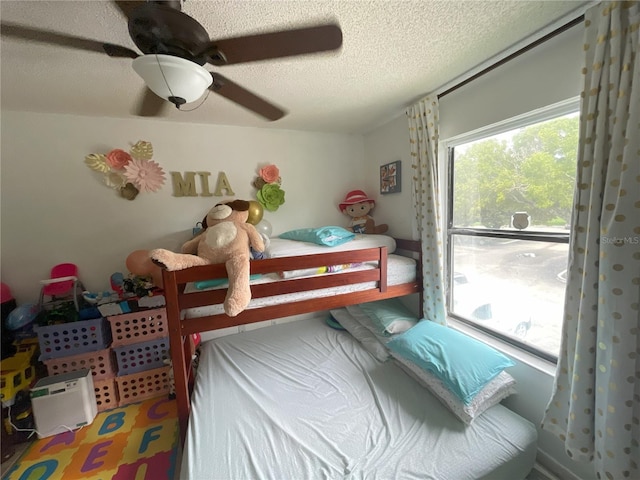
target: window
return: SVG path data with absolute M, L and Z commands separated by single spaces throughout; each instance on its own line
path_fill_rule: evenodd
M 447 241 L 448 271 L 448 312 L 454 317 L 550 360 L 556 361 L 560 347 L 568 253 L 569 233 L 575 178 L 579 123 L 578 101 L 572 100 L 445 142 L 449 155 L 449 189 Z

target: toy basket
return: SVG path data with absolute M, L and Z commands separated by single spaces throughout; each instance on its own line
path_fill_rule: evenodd
M 118 407 L 119 403 L 118 393 L 115 379 L 115 377 L 98 380 L 94 380 L 94 388 L 98 412 Z
M 134 374 L 116 377 L 116 381 L 119 397 L 119 406 L 123 406 L 147 399 L 169 394 L 172 389 L 172 380 L 170 374 L 170 365 L 165 367 L 149 370 Z
M 37 334 L 40 346 L 41 360 L 45 360 L 101 350 L 107 348 L 111 342 L 111 332 L 108 324 L 104 318 L 98 318 L 89 320 L 61 324 L 33 327 Z
M 112 338 L 112 347 L 132 344 L 168 336 L 168 331 L 166 315 L 166 311 L 164 308 L 145 310 L 127 314 L 106 317 L 111 326 Z
M 164 366 L 166 359 L 169 359 L 169 338 L 165 337 L 160 339 L 112 348 L 115 354 L 118 370 L 118 376 L 126 375 Z
M 110 377 L 114 377 L 116 372 L 115 367 L 115 363 L 110 349 L 106 349 L 83 354 L 45 360 L 43 362 L 47 368 L 48 375 L 52 375 L 61 374 L 86 368 L 90 369 L 92 373 L 94 382 Z

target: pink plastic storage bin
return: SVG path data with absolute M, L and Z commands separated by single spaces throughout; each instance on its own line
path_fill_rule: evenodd
M 119 400 L 116 382 L 114 377 L 98 380 L 94 380 L 94 388 L 96 399 L 98 412 L 118 407 L 119 405 Z
M 166 315 L 166 311 L 163 307 L 158 309 L 145 310 L 132 313 L 107 317 L 111 327 L 112 337 L 112 347 L 132 344 L 168 336 L 168 331 Z
M 103 318 L 45 326 L 39 326 L 34 328 L 38 336 L 41 355 L 41 360 L 45 360 L 101 350 L 107 348 L 111 343 L 111 331 L 108 324 L 104 318 Z
M 54 359 L 42 360 L 46 366 L 49 375 L 61 374 L 86 368 L 90 369 L 92 373 L 94 383 L 98 380 L 104 379 L 110 377 L 114 377 L 116 373 L 113 355 L 110 349 L 106 349 L 93 352 Z
M 167 395 L 171 392 L 172 386 L 172 381 L 170 373 L 170 366 L 159 368 L 124 376 L 116 377 L 116 381 L 119 398 L 119 406 L 123 406 L 151 398 Z
M 169 358 L 169 337 L 128 345 L 113 348 L 117 364 L 118 372 L 118 376 L 126 375 L 164 366 L 165 360 Z

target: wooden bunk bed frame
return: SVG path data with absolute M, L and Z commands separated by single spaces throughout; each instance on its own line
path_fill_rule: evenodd
M 223 304 L 227 288 L 189 293 L 184 293 L 187 283 L 227 277 L 224 264 L 200 266 L 177 271 L 163 271 L 164 294 L 166 299 L 167 318 L 181 441 L 184 443 L 190 411 L 190 396 L 194 379 L 192 364 L 194 349 L 192 334 L 296 315 L 322 311 L 361 303 L 414 294 L 420 294 L 420 309 L 422 305 L 422 263 L 420 242 L 416 240 L 395 239 L 397 252 L 416 259 L 416 281 L 392 286 L 387 284 L 387 248 L 383 247 L 322 254 L 267 259 L 251 262 L 251 274 L 261 274 L 361 262 L 374 262 L 377 267 L 373 269 L 310 277 L 286 279 L 276 282 L 251 285 L 253 299 L 374 281 L 377 286 L 365 290 L 247 309 L 235 317 L 229 317 L 225 313 L 194 318 L 181 319 L 183 310 L 195 307 Z

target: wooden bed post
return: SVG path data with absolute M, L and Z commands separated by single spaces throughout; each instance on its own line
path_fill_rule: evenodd
M 170 349 L 174 378 L 181 442 L 184 443 L 189 415 L 190 406 L 188 382 L 187 361 L 183 349 L 177 347 L 182 346 L 183 339 L 180 316 L 180 307 L 177 301 L 166 301 L 166 307 L 171 349 Z M 163 269 L 163 280 L 166 298 L 169 299 L 178 299 L 178 286 L 175 273 Z
M 381 247 L 380 250 L 380 257 L 379 255 L 380 260 L 379 264 L 380 272 L 380 277 L 379 288 L 380 292 L 387 292 L 387 255 L 388 251 L 387 247 Z

